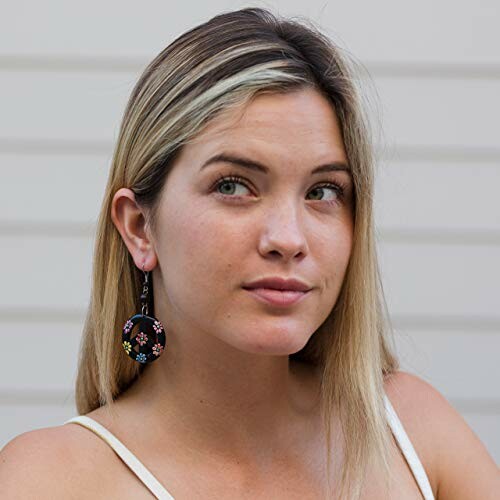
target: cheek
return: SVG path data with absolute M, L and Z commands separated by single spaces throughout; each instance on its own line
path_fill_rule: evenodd
M 169 281 L 176 280 L 188 281 L 192 290 L 211 289 L 227 286 L 235 269 L 235 264 L 243 258 L 238 254 L 244 246 L 242 239 L 244 235 L 238 228 L 237 224 L 225 223 L 220 212 L 197 211 L 193 210 L 190 214 L 176 213 L 170 220 L 162 236 L 161 248 L 159 250 Z
M 327 270 L 324 275 L 325 277 L 325 288 L 336 291 L 340 289 L 348 266 L 352 250 L 353 236 L 351 224 L 343 224 L 338 226 L 331 233 L 332 237 L 328 238 L 327 242 L 323 241 L 322 247 L 317 253 L 321 256 L 319 264 L 323 269 Z

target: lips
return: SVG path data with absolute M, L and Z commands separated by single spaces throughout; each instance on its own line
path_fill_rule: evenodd
M 269 305 L 280 307 L 285 307 L 293 305 L 304 299 L 311 292 L 307 291 L 300 291 L 284 290 L 284 291 L 266 288 L 250 288 L 246 290 L 256 299 Z
M 296 304 L 307 296 L 312 287 L 305 282 L 295 278 L 268 277 L 249 283 L 243 285 L 243 288 L 249 292 L 257 299 L 262 302 L 275 306 L 290 306 Z
M 244 284 L 242 288 L 249 289 L 267 289 L 278 290 L 283 292 L 285 291 L 306 292 L 312 289 L 307 283 L 301 280 L 294 278 L 270 277 L 254 281 L 254 282 Z

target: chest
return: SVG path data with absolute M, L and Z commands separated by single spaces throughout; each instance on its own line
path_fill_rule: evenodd
M 336 494 L 328 492 L 325 464 L 319 463 L 309 463 L 309 467 L 292 463 L 276 465 L 252 474 L 237 468 L 224 467 L 214 468 L 207 464 L 182 464 L 183 461 L 145 464 L 152 473 L 176 500 L 215 499 L 219 500 L 232 499 L 253 500 L 262 499 L 291 500 L 334 499 Z M 404 458 L 395 445 L 391 455 L 391 465 L 392 479 L 389 491 L 385 490 L 380 471 L 369 469 L 361 496 L 361 500 L 422 500 L 422 496 L 415 480 Z M 116 456 L 114 462 L 109 464 L 107 477 L 99 485 L 99 493 L 86 490 L 85 498 L 149 499 L 155 498 L 142 481 Z M 334 491 L 339 482 L 339 471 L 335 469 L 330 486 Z

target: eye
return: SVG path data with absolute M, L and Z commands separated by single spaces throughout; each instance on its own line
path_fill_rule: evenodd
M 316 185 L 309 193 L 311 193 L 315 196 L 321 196 L 321 198 L 312 198 L 313 201 L 317 201 L 324 202 L 331 205 L 336 205 L 342 203 L 347 186 L 339 182 L 329 182 Z M 217 190 L 218 193 L 224 197 L 233 198 L 238 198 L 247 195 L 243 192 L 236 192 L 235 185 L 243 186 L 248 191 L 250 191 L 247 182 L 241 177 L 234 175 L 225 176 L 221 175 L 213 186 L 212 190 Z M 333 193 L 327 198 L 322 194 L 329 190 Z
M 246 184 L 241 177 L 234 176 L 228 176 L 224 177 L 220 177 L 214 186 L 214 189 L 219 190 L 219 193 L 226 196 L 230 196 L 234 195 L 238 196 L 242 196 L 246 193 L 235 193 L 232 187 L 237 184 L 245 187 L 248 191 L 249 189 Z
M 329 190 L 333 192 L 333 197 L 326 199 L 322 198 L 314 201 L 326 201 L 327 203 L 334 204 L 341 202 L 343 198 L 345 190 L 345 187 L 339 184 L 331 183 L 324 183 L 314 187 L 310 192 L 316 195 L 321 195 L 325 190 L 325 189 Z

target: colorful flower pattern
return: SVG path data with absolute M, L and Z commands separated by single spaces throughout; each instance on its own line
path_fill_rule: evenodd
M 138 344 L 142 346 L 142 345 L 146 344 L 148 339 L 147 335 L 143 332 L 138 332 L 140 333 L 136 336 L 136 340 Z
M 123 327 L 122 334 L 122 346 L 127 354 L 138 362 L 144 364 L 158 358 L 164 350 L 164 329 L 160 321 L 155 319 L 152 323 L 148 317 L 145 326 L 154 330 L 155 334 L 151 332 L 140 331 L 137 335 L 130 337 L 129 335 L 138 322 L 144 329 L 143 318 L 138 314 L 127 320 Z M 138 352 L 133 349 L 134 345 L 143 346 L 149 342 L 153 344 L 150 351 L 146 353 L 142 352 Z M 154 353 L 152 357 L 150 353 Z
M 124 326 L 124 331 L 127 335 L 130 332 L 133 327 L 133 325 L 132 321 L 128 320 L 127 321 Z
M 136 358 L 136 361 L 143 363 L 147 363 L 146 362 L 147 359 L 145 354 L 143 353 L 139 353 Z
M 152 347 L 152 351 L 155 356 L 159 356 L 163 351 L 163 347 L 159 342 Z
M 156 320 L 153 325 L 153 328 L 158 335 L 163 329 L 163 327 L 160 321 Z
M 127 354 L 129 354 L 132 348 L 132 346 L 130 342 L 126 341 L 125 340 L 122 344 L 123 347 Z

